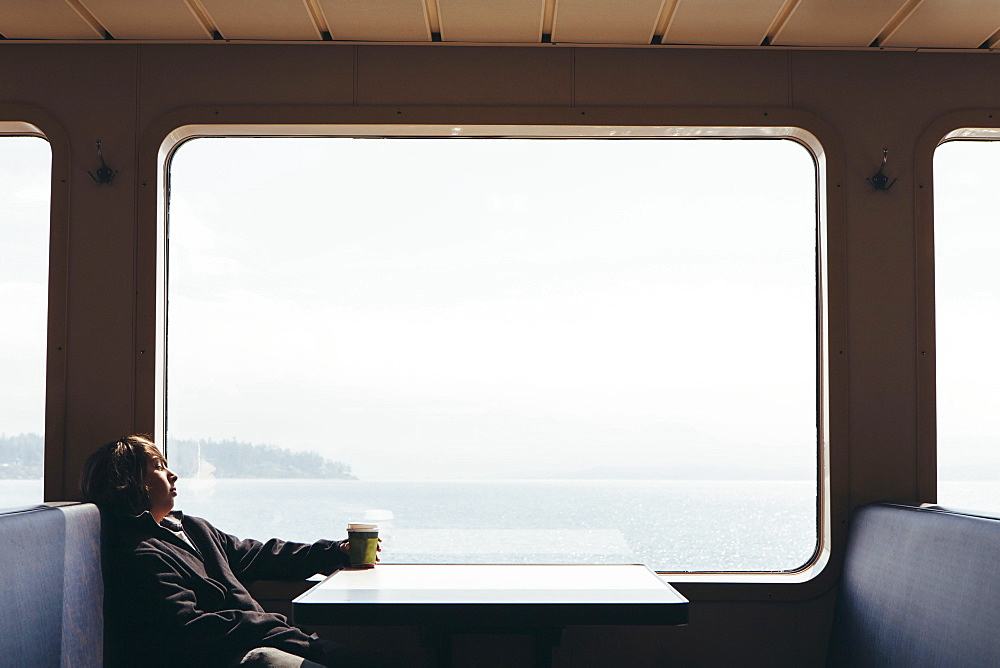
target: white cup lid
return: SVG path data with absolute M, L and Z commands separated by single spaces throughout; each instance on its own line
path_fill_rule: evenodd
M 378 525 L 370 523 L 349 523 L 347 529 L 349 531 L 378 531 Z

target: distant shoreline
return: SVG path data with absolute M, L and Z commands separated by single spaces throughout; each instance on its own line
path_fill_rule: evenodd
M 196 478 L 201 473 L 208 472 L 212 478 L 227 479 L 255 479 L 277 477 L 284 479 L 330 479 L 357 480 L 349 464 L 328 459 L 313 451 L 296 451 L 268 444 L 257 444 L 228 440 L 216 441 L 212 439 L 168 439 L 167 454 L 172 470 L 182 478 Z M 39 480 L 43 478 L 44 438 L 38 433 L 22 433 L 17 435 L 0 434 L 0 480 Z

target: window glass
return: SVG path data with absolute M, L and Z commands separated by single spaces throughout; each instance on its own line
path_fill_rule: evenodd
M 229 138 L 196 138 L 177 147 L 169 168 L 167 363 L 167 447 L 171 466 L 180 476 L 178 506 L 238 535 L 306 540 L 343 536 L 346 522 L 373 519 L 383 524 L 385 563 L 645 563 L 658 570 L 790 570 L 807 563 L 817 547 L 817 403 L 816 167 L 810 151 L 792 140 L 365 138 Z
M 0 333 L 0 487 L 0 508 L 41 503 L 43 499 L 42 474 L 45 395 L 45 363 L 47 310 L 49 206 L 51 152 L 47 141 L 36 137 L 0 136 L 0 310 L 4 315 Z
M 1000 323 L 1000 277 L 995 260 L 1000 254 L 1000 230 L 992 222 L 999 200 L 995 185 L 1000 172 L 1000 143 L 993 141 L 954 141 L 941 144 L 934 156 L 935 219 L 934 230 L 935 276 L 938 503 L 951 507 L 1000 512 L 1000 449 L 992 417 L 1000 397 L 1000 362 L 991 352 Z

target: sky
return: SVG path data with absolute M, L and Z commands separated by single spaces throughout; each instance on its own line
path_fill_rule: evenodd
M 0 309 L 4 314 L 0 327 L 0 434 L 42 433 L 44 429 L 45 359 L 47 309 L 48 235 L 51 152 L 47 140 L 35 137 L 0 137 Z
M 995 222 L 1000 196 L 997 187 L 997 178 L 1000 167 L 1000 142 L 952 141 L 939 147 L 935 155 L 935 302 L 937 376 L 936 380 L 939 469 L 943 478 L 1000 478 L 1000 450 L 995 420 L 1000 389 L 1000 362 L 995 354 L 996 334 L 1000 329 L 1000 273 L 997 269 L 997 259 L 1000 255 L 1000 228 Z
M 364 479 L 535 477 L 813 477 L 815 469 L 815 167 L 808 151 L 792 141 L 225 138 L 192 140 L 178 148 L 170 166 L 168 359 L 168 437 L 231 439 L 314 451 L 349 464 Z
M 311 451 L 345 462 L 363 479 L 598 477 L 811 477 L 815 469 L 815 171 L 810 153 L 793 141 L 638 139 L 595 140 L 226 138 L 193 140 L 178 148 L 171 165 L 168 397 L 170 438 L 232 439 Z M 1000 230 L 989 222 L 997 208 L 997 142 L 944 143 L 935 156 L 938 442 L 942 478 L 997 476 L 1000 458 L 991 421 L 1000 375 L 990 351 L 1000 320 L 995 260 L 1000 250 Z M 0 328 L 0 435 L 43 431 L 49 155 L 44 139 L 3 137 L 0 155 L 0 304 L 15 325 Z

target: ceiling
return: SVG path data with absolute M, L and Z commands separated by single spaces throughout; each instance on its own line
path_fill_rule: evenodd
M 9 40 L 102 41 L 331 41 L 336 42 L 630 45 L 693 45 L 698 46 L 920 49 L 972 49 L 988 52 L 1000 45 L 1000 0 L 4 0 L 0 6 L 0 35 Z

